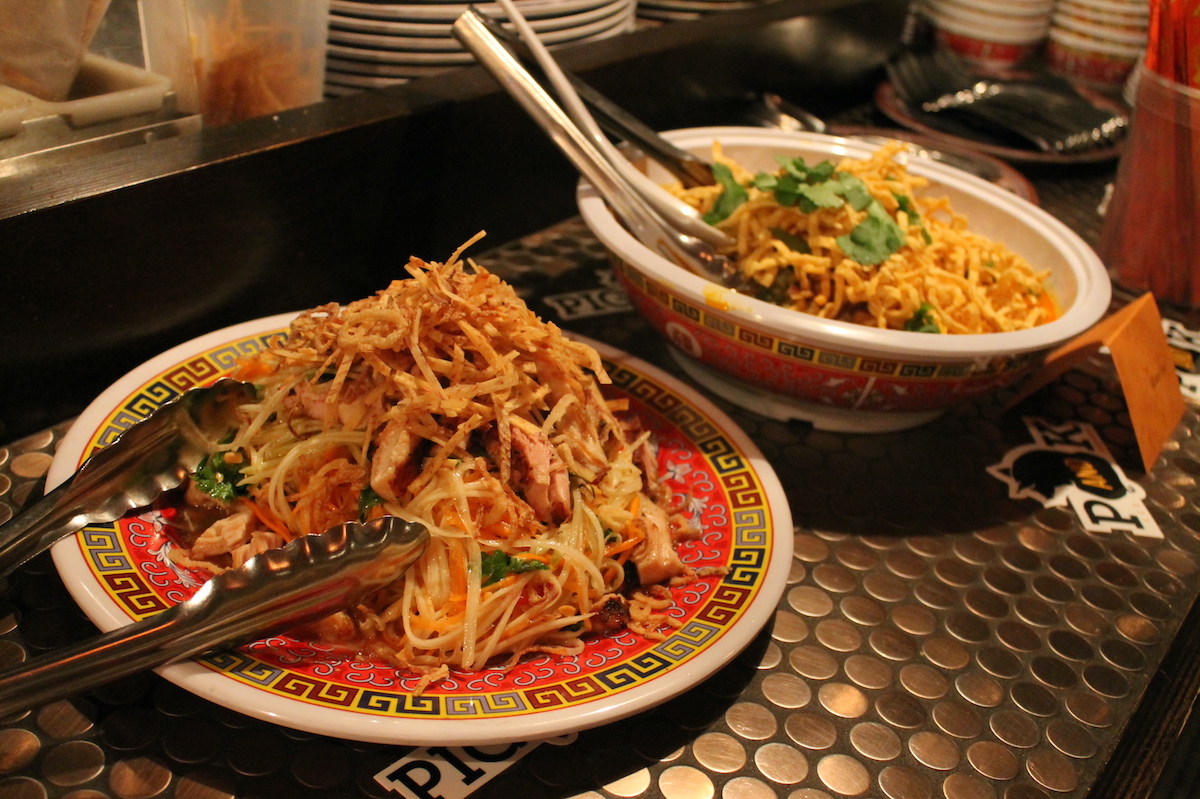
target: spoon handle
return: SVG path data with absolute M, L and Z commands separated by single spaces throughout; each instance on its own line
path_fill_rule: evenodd
M 594 115 L 598 124 L 607 132 L 635 146 L 658 163 L 687 188 L 704 185 L 712 185 L 716 183 L 710 163 L 678 147 L 575 74 L 560 66 L 560 70 L 575 91 Z M 513 49 L 519 57 L 528 60 L 536 59 L 526 42 L 487 15 L 480 15 L 479 19 L 489 32 Z
M 424 526 L 389 516 L 366 523 L 347 523 L 319 535 L 302 536 L 280 549 L 266 551 L 208 581 L 193 597 L 154 616 L 115 629 L 94 638 L 39 657 L 0 678 L 0 718 L 97 687 L 118 678 L 197 655 L 232 647 L 316 621 L 356 602 L 370 592 L 397 579 L 423 552 L 429 536 Z

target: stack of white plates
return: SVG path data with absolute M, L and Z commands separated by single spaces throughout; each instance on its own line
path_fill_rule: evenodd
M 772 0 L 639 0 L 636 13 L 639 19 L 667 22 L 692 20 L 712 13 L 745 9 L 764 4 Z
M 451 32 L 452 23 L 468 8 L 468 4 L 428 0 L 410 4 L 371 2 L 364 0 L 331 0 L 325 90 L 329 97 L 398 84 L 460 66 L 474 63 L 474 57 L 463 49 Z M 547 46 L 605 38 L 633 30 L 635 0 L 522 0 L 520 10 Z M 476 6 L 484 13 L 507 23 L 507 17 L 497 3 L 484 3 Z

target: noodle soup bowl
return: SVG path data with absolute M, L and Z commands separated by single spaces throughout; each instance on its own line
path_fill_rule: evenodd
M 951 406 L 975 400 L 1012 384 L 1033 370 L 1050 350 L 1080 334 L 1101 318 L 1110 303 L 1111 283 L 1097 255 L 1077 234 L 1040 208 L 991 183 L 928 159 L 912 156 L 907 159 L 908 170 L 929 180 L 925 196 L 948 197 L 953 208 L 967 218 L 969 229 L 1005 244 L 1040 271 L 1049 270 L 1048 284 L 1063 313 L 1050 323 L 1022 331 L 968 335 L 942 335 L 882 329 L 822 318 L 776 306 L 720 286 L 668 260 L 633 237 L 587 181 L 580 182 L 576 198 L 584 221 L 609 251 L 614 270 L 637 311 L 673 345 L 672 354 L 691 377 L 728 400 L 774 418 L 810 420 L 817 428 L 850 432 L 881 432 L 908 428 L 930 421 Z M 865 160 L 876 148 L 873 144 L 827 135 L 741 127 L 713 127 L 670 131 L 665 138 L 707 159 L 718 140 L 725 154 L 751 171 L 775 171 L 775 156 L 803 157 L 811 164 L 848 157 Z M 671 177 L 651 163 L 649 175 L 665 185 Z

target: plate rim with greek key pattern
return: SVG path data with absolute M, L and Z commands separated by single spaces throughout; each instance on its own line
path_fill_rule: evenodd
M 694 511 L 722 533 L 698 564 L 728 566 L 727 576 L 702 580 L 694 595 L 677 603 L 683 610 L 683 625 L 661 642 L 635 642 L 614 659 L 592 658 L 585 666 L 544 655 L 499 678 L 485 671 L 464 690 L 430 690 L 417 697 L 406 678 L 376 683 L 344 669 L 324 682 L 287 659 L 305 648 L 285 635 L 206 658 L 167 665 L 157 670 L 163 677 L 200 696 L 249 716 L 314 733 L 378 743 L 476 745 L 539 739 L 615 721 L 676 696 L 716 672 L 746 647 L 773 615 L 785 586 L 792 549 L 792 523 L 787 501 L 777 476 L 750 439 L 722 411 L 693 389 L 655 367 L 600 342 L 581 339 L 598 349 L 613 379 L 615 395 L 625 397 L 681 454 L 711 487 L 716 502 Z M 69 477 L 90 453 L 114 440 L 123 429 L 192 386 L 207 384 L 229 372 L 237 358 L 262 347 L 284 332 L 296 314 L 281 314 L 222 329 L 172 348 L 130 372 L 93 401 L 63 439 L 47 477 L 50 488 Z M 76 602 L 103 632 L 150 615 L 187 596 L 187 587 L 169 584 L 175 574 L 153 550 L 153 511 L 115 524 L 90 526 L 53 547 L 54 563 Z M 321 662 L 319 674 L 341 668 Z

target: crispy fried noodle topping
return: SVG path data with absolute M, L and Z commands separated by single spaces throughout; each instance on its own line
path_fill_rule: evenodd
M 240 408 L 241 426 L 201 467 L 188 490 L 192 504 L 219 505 L 219 519 L 204 529 L 177 559 L 213 571 L 238 565 L 256 552 L 352 519 L 388 513 L 425 524 L 432 537 L 424 556 L 401 579 L 352 609 L 315 625 L 319 637 L 437 679 L 451 666 L 470 670 L 514 662 L 528 651 L 579 652 L 585 633 L 628 627 L 653 637 L 670 623 L 663 609 L 664 582 L 690 577 L 674 546 L 692 531 L 680 515 L 671 512 L 656 472 L 653 444 L 622 401 L 605 401 L 598 384 L 610 382 L 597 352 L 537 318 L 508 285 L 479 266 L 459 261 L 459 251 L 445 265 L 410 259 L 407 278 L 345 308 L 332 303 L 304 313 L 293 322 L 286 340 L 241 364 L 235 376 L 256 383 L 260 399 Z

